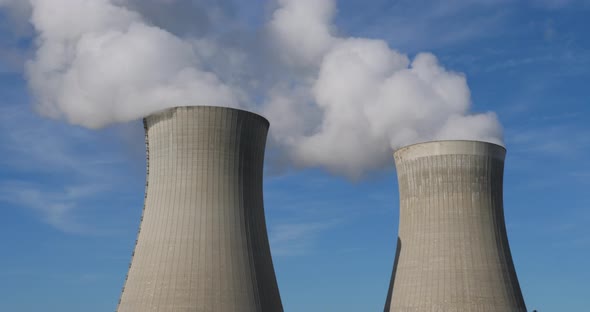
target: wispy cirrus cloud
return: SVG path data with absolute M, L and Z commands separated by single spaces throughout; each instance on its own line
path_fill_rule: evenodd
M 561 9 L 574 7 L 583 8 L 590 8 L 590 1 L 586 0 L 531 0 L 530 3 L 534 6 L 545 9 Z
M 575 180 L 581 181 L 576 186 L 585 180 L 583 174 L 590 171 L 590 167 L 585 160 L 587 155 L 590 151 L 590 133 L 585 126 L 586 114 L 579 112 L 565 112 L 559 115 L 531 116 L 521 119 L 521 123 L 507 128 L 506 137 L 508 151 L 507 160 L 507 174 L 518 183 L 514 187 L 529 192 L 549 192 L 556 195 L 552 198 L 568 198 L 573 194 L 566 194 L 574 188 L 563 189 L 564 185 L 569 185 Z
M 55 188 L 46 185 L 30 183 L 19 181 L 5 181 L 0 184 L 0 201 L 18 207 L 24 207 L 30 209 L 40 217 L 42 221 L 55 228 L 67 233 L 85 233 L 83 234 L 98 233 L 94 226 L 87 224 L 82 224 L 76 217 L 76 210 L 80 208 L 80 202 L 86 201 L 98 195 L 104 191 L 104 186 L 96 185 L 86 185 L 78 186 L 72 185 Z
M 0 152 L 3 156 L 0 160 L 0 169 L 4 176 L 0 184 L 0 202 L 4 203 L 4 209 L 19 208 L 27 209 L 45 223 L 62 232 L 85 234 L 97 234 L 101 231 L 95 226 L 84 221 L 79 216 L 86 213 L 83 208 L 94 207 L 101 196 L 116 196 L 117 185 L 124 183 L 127 179 L 119 174 L 124 162 L 120 155 L 108 151 L 107 144 L 97 139 L 99 135 L 80 128 L 65 125 L 42 119 L 28 112 L 26 106 L 9 104 L 0 108 Z
M 550 116 L 532 118 L 532 120 L 508 131 L 506 139 L 508 144 L 514 146 L 514 151 L 518 153 L 540 153 L 541 156 L 550 157 L 554 157 L 562 159 L 570 159 L 585 156 L 590 148 L 590 132 L 583 126 L 577 123 L 584 118 L 584 114 L 569 113 L 565 113 L 559 116 L 554 115 Z
M 440 2 L 428 0 L 411 1 L 404 0 L 400 1 L 381 1 L 370 9 L 363 7 L 360 15 L 347 17 L 346 23 L 348 31 L 359 32 L 363 35 L 383 37 L 385 32 L 387 41 L 397 48 L 412 52 L 451 47 L 464 44 L 473 40 L 498 36 L 504 32 L 511 14 L 506 5 L 510 4 L 513 0 L 500 0 L 496 1 L 480 0 L 475 1 L 459 0 Z M 347 1 L 352 6 L 353 1 Z
M 28 1 L 12 0 L 0 0 L 0 74 L 22 74 L 25 62 L 31 55 L 31 50 L 27 42 L 28 38 L 32 35 L 32 28 L 28 20 L 28 16 L 30 12 L 30 8 Z
M 273 256 L 295 256 L 304 255 L 312 251 L 316 245 L 319 238 L 324 232 L 331 229 L 342 222 L 339 220 L 330 220 L 332 221 L 316 222 L 286 223 L 279 223 L 270 228 L 269 233 Z

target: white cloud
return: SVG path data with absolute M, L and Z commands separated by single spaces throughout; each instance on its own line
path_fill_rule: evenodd
M 112 123 L 133 120 L 169 106 L 208 105 L 242 107 L 263 113 L 270 118 L 273 144 L 290 163 L 303 167 L 322 167 L 335 173 L 357 178 L 371 171 L 391 164 L 391 151 L 402 145 L 439 138 L 456 139 L 478 139 L 501 143 L 501 128 L 494 114 L 473 115 L 470 111 L 470 92 L 464 75 L 445 69 L 432 54 L 422 53 L 412 58 L 393 49 L 383 40 L 340 36 L 333 21 L 337 9 L 335 0 L 281 0 L 264 28 L 248 33 L 238 31 L 226 36 L 199 31 L 183 33 L 175 29 L 187 21 L 173 24 L 168 13 L 159 14 L 153 10 L 156 0 L 145 2 L 129 0 L 32 0 L 32 23 L 37 32 L 37 51 L 27 68 L 29 83 L 36 97 L 38 111 L 47 116 L 66 119 L 73 124 L 96 128 Z M 215 23 L 216 7 L 222 11 L 219 16 L 230 14 L 225 1 L 217 5 L 195 2 L 196 7 L 207 7 L 204 24 Z M 162 5 L 175 12 L 184 7 L 173 1 Z M 428 14 L 446 15 L 449 8 L 440 6 Z
M 356 178 L 371 170 L 387 166 L 391 161 L 391 151 L 406 144 L 437 139 L 475 139 L 501 143 L 501 127 L 494 114 L 470 115 L 468 111 L 470 106 L 470 93 L 464 76 L 447 70 L 438 64 L 438 60 L 432 54 L 419 54 L 410 62 L 407 56 L 389 48 L 385 41 L 352 38 L 341 40 L 323 57 L 318 74 L 310 88 L 309 101 L 316 102 L 324 117 L 311 133 L 303 134 L 306 127 L 300 126 L 298 131 L 288 130 L 294 127 L 292 123 L 280 123 L 274 126 L 273 134 L 277 141 L 286 143 L 294 154 L 295 162 L 303 166 L 323 166 L 334 172 Z M 281 102 L 270 102 L 269 111 L 281 105 Z
M 336 39 L 333 35 L 334 30 L 331 22 L 336 10 L 336 1 L 332 0 L 279 0 L 279 7 L 274 13 L 269 25 L 271 34 L 279 47 L 279 52 L 284 59 L 289 63 L 300 65 L 312 65 L 321 60 L 323 54 L 327 52 Z
M 125 7 L 141 14 L 150 24 L 163 29 L 178 36 L 203 36 L 211 32 L 217 32 L 231 25 L 234 18 L 236 9 L 232 0 L 154 0 L 114 0 L 114 3 Z
M 104 0 L 37 0 L 33 2 L 33 14 L 32 21 L 38 33 L 38 49 L 35 57 L 28 65 L 29 82 L 37 98 L 38 108 L 41 113 L 55 118 L 64 117 L 72 123 L 95 128 L 114 122 L 126 121 L 139 118 L 151 112 L 171 106 L 184 106 L 198 104 L 226 106 L 237 106 L 234 92 L 220 81 L 215 74 L 204 70 L 191 44 L 159 28 L 147 25 L 138 14 Z

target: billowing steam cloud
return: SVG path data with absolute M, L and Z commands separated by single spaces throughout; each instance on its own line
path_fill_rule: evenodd
M 276 11 L 270 24 L 272 33 L 281 50 L 282 57 L 291 65 L 315 69 L 307 80 L 308 100 L 314 104 L 324 116 L 318 122 L 304 127 L 305 121 L 285 120 L 285 116 L 307 118 L 299 110 L 304 99 L 295 99 L 291 96 L 276 96 L 267 103 L 267 114 L 271 120 L 281 120 L 275 127 L 274 134 L 278 141 L 288 145 L 296 160 L 304 165 L 325 166 L 334 172 L 342 172 L 350 176 L 357 176 L 368 170 L 374 169 L 390 162 L 390 150 L 407 144 L 434 139 L 474 139 L 501 143 L 501 128 L 495 114 L 469 115 L 470 91 L 463 75 L 445 70 L 432 54 L 422 53 L 410 61 L 407 56 L 389 48 L 384 41 L 358 38 L 343 38 L 333 35 L 334 27 L 331 22 L 335 11 L 335 1 L 297 0 L 280 0 L 281 7 Z
M 108 0 L 32 0 L 33 7 L 32 22 L 38 33 L 37 43 L 38 47 L 36 58 L 28 64 L 29 82 L 38 99 L 38 108 L 42 113 L 52 117 L 64 117 L 73 123 L 91 127 L 99 127 L 109 123 L 132 120 L 167 106 L 180 106 L 200 104 L 234 106 L 237 102 L 233 91 L 220 81 L 214 73 L 203 70 L 203 64 L 191 44 L 160 28 L 148 25 L 140 15 Z
M 30 0 L 32 25 L 36 31 L 37 55 L 28 63 L 27 72 L 30 86 L 36 96 L 38 110 L 47 116 L 66 119 L 72 123 L 94 128 L 139 118 L 154 111 L 171 106 L 206 105 L 241 107 L 257 111 L 270 118 L 272 138 L 285 156 L 297 166 L 321 166 L 335 173 L 355 177 L 391 163 L 391 150 L 410 143 L 435 139 L 475 139 L 501 143 L 501 127 L 494 113 L 470 115 L 470 93 L 464 75 L 446 70 L 433 54 L 423 53 L 411 58 L 390 48 L 385 41 L 339 36 L 332 20 L 336 10 L 336 0 L 278 0 L 277 8 L 262 29 L 231 37 L 231 30 L 224 29 L 224 36 L 215 31 L 220 8 L 210 11 L 209 1 L 153 0 Z M 182 25 L 158 13 L 157 7 L 169 7 L 182 2 L 193 4 L 202 23 L 189 24 L 196 30 L 183 32 Z M 247 40 L 234 39 L 246 36 Z

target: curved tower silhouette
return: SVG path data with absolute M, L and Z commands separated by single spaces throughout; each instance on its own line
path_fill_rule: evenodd
M 172 108 L 144 118 L 148 169 L 144 207 L 138 237 L 118 308 L 119 312 L 173 311 L 250 312 L 270 312 L 283 311 L 271 257 L 265 222 L 262 187 L 264 153 L 269 122 L 261 116 L 246 111 L 220 107 L 197 106 Z
M 517 278 L 509 247 L 504 219 L 503 204 L 503 170 L 506 150 L 501 146 L 489 143 L 473 141 L 437 141 L 411 145 L 397 150 L 394 154 L 399 186 L 400 204 L 399 234 L 395 262 L 385 308 L 385 312 L 451 312 L 467 311 L 506 312 L 527 312 Z

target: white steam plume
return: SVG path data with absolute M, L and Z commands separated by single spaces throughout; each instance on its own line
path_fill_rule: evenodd
M 160 28 L 148 25 L 139 14 L 114 4 L 109 0 L 31 0 L 33 8 L 32 23 L 38 33 L 36 58 L 27 65 L 30 86 L 37 97 L 39 112 L 52 117 L 64 117 L 73 123 L 95 128 L 109 123 L 132 120 L 159 109 L 171 106 L 201 105 L 205 103 L 209 105 L 236 106 L 237 101 L 233 90 L 221 82 L 215 74 L 207 71 L 190 43 Z
M 433 54 L 423 53 L 411 58 L 390 48 L 384 40 L 341 37 L 332 21 L 336 11 L 336 0 L 277 0 L 277 7 L 264 28 L 245 33 L 240 27 L 231 28 L 223 10 L 232 11 L 230 1 L 185 0 L 29 0 L 32 10 L 31 22 L 37 33 L 36 56 L 27 65 L 29 84 L 36 97 L 39 112 L 55 118 L 65 118 L 72 123 L 94 128 L 139 118 L 160 109 L 173 106 L 206 105 L 242 107 L 263 113 L 271 121 L 271 138 L 291 164 L 302 167 L 322 167 L 335 173 L 355 178 L 391 163 L 391 150 L 407 144 L 435 139 L 472 139 L 502 143 L 501 127 L 494 113 L 470 114 L 470 93 L 464 75 L 444 69 Z M 191 8 L 197 10 L 195 20 L 188 18 L 185 12 Z M 184 11 L 175 20 L 175 11 Z
M 290 60 L 290 64 L 306 67 L 315 65 L 317 70 L 310 72 L 308 101 L 317 105 L 323 115 L 319 124 L 312 124 L 305 127 L 293 127 L 305 121 L 294 121 L 275 124 L 273 134 L 278 141 L 286 145 L 295 161 L 302 166 L 323 166 L 334 172 L 357 177 L 368 171 L 384 166 L 391 162 L 391 150 L 408 144 L 436 139 L 471 139 L 502 143 L 501 127 L 494 113 L 469 115 L 470 93 L 464 76 L 447 70 L 440 65 L 434 55 L 427 53 L 418 54 L 412 61 L 405 55 L 389 48 L 385 41 L 357 38 L 345 38 L 333 36 L 332 18 L 336 7 L 333 0 L 318 1 L 280 0 L 282 7 L 278 10 L 270 24 L 273 29 L 272 34 L 283 58 Z M 298 104 L 285 105 L 280 96 L 266 102 L 266 113 L 272 121 L 282 115 L 301 116 L 293 106 Z M 315 20 L 304 20 L 304 26 L 294 23 L 301 15 Z M 316 35 L 306 35 L 313 30 Z

